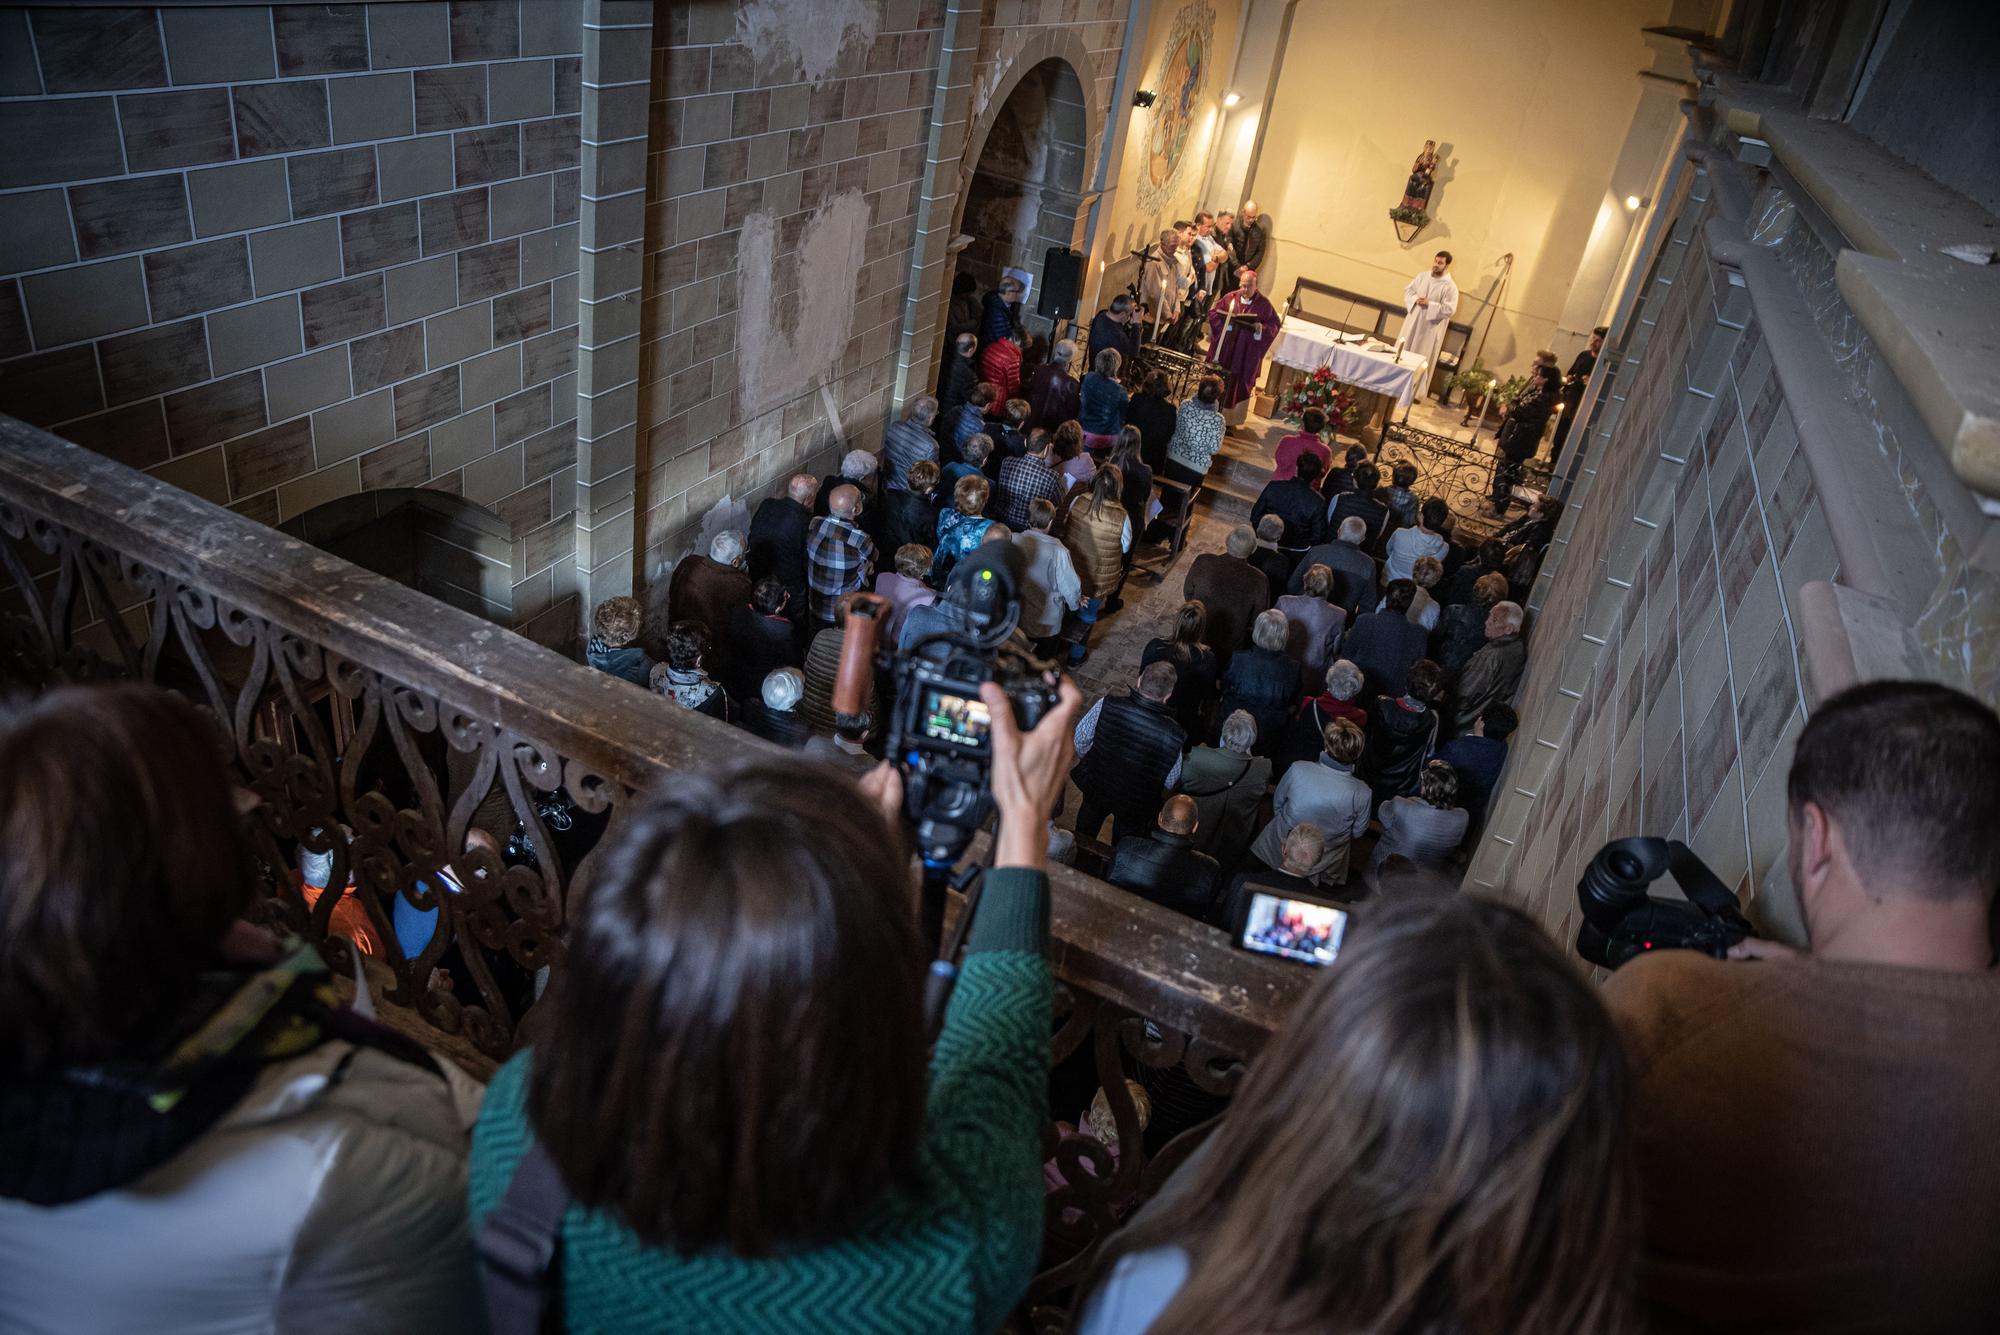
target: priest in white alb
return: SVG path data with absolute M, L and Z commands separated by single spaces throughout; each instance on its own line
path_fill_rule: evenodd
M 1457 308 L 1459 292 L 1455 281 L 1448 273 L 1453 257 L 1447 250 L 1435 254 L 1430 271 L 1415 276 L 1405 288 L 1407 315 L 1400 339 L 1405 351 L 1423 359 L 1433 368 L 1451 317 Z

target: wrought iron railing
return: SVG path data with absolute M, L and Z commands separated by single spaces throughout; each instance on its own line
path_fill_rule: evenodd
M 687 768 L 761 742 L 73 444 L 0 416 L 0 684 L 37 690 L 68 682 L 139 678 L 174 688 L 207 707 L 232 752 L 237 780 L 259 798 L 250 819 L 270 894 L 261 911 L 314 943 L 337 970 L 367 954 L 387 1000 L 496 1060 L 510 1052 L 542 969 L 561 969 L 567 896 L 587 873 L 594 839 L 614 836 L 629 795 Z M 1050 1327 L 1097 1240 L 1193 1142 L 1162 1143 L 1166 1131 L 1212 1114 L 1300 989 L 1304 972 L 1231 951 L 1222 934 L 1073 871 L 1054 874 L 1053 963 L 1060 983 L 1057 1088 L 1074 1083 L 1073 1119 L 1101 1086 L 1116 1120 L 1116 1155 L 1092 1135 L 1050 1124 L 1046 1148 L 1058 1167 L 1050 1198 L 1051 1252 L 1020 1319 Z M 1143 1133 L 1126 1077 L 1149 1089 L 1157 1124 Z

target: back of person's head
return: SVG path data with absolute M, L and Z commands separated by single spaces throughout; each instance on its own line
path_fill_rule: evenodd
M 638 599 L 628 596 L 619 596 L 606 599 L 599 603 L 593 611 L 593 633 L 609 648 L 627 647 L 636 641 L 643 625 L 644 609 Z
M 1431 659 L 1421 658 L 1411 665 L 1406 676 L 1406 695 L 1426 705 L 1436 705 L 1442 699 L 1443 685 L 1443 673 L 1441 667 Z
M 1122 509 L 1121 501 L 1123 485 L 1122 471 L 1115 464 L 1105 463 L 1098 467 L 1091 480 L 1088 507 L 1093 518 L 1109 507 Z
M 922 581 L 930 569 L 934 554 L 931 548 L 922 544 L 908 543 L 897 547 L 894 557 L 894 565 L 897 574 L 907 579 Z
M 718 532 L 710 543 L 709 559 L 726 566 L 735 566 L 744 560 L 747 548 L 747 539 L 744 531 L 731 529 Z
M 0 1081 L 32 1077 L 72 1065 L 149 1055 L 144 1049 L 195 997 L 202 972 L 219 966 L 222 935 L 251 906 L 256 886 L 216 728 L 185 699 L 148 686 L 118 685 L 59 689 L 0 722 L 0 951 Z
M 1139 675 L 1137 685 L 1138 694 L 1156 703 L 1165 703 L 1169 701 L 1178 683 L 1178 672 L 1172 663 L 1162 660 L 1144 666 Z
M 999 390 L 992 382 L 981 381 L 976 383 L 968 399 L 969 403 L 982 408 L 990 406 L 999 396 Z
M 1341 521 L 1337 530 L 1337 537 L 1339 541 L 1352 545 L 1358 546 L 1365 542 L 1368 531 L 1366 521 L 1359 516 L 1348 516 Z
M 1498 571 L 1478 577 L 1473 586 L 1474 603 L 1489 610 L 1505 599 L 1510 589 L 1507 577 Z
M 920 394 L 911 399 L 907 407 L 906 414 L 908 419 L 921 425 L 928 426 L 935 420 L 939 407 L 939 402 L 935 396 L 928 394 Z
M 859 488 L 851 483 L 844 482 L 834 487 L 828 498 L 828 508 L 830 515 L 849 521 L 858 514 L 862 505 L 862 494 Z
M 959 447 L 965 462 L 975 467 L 980 467 L 990 455 L 993 448 L 992 438 L 982 431 L 971 436 Z
M 1199 811 L 1194 799 L 1184 794 L 1177 794 L 1168 798 L 1162 806 L 1157 819 L 1158 828 L 1165 832 L 1184 836 L 1193 834 L 1199 825 Z
M 782 581 L 773 576 L 765 576 L 753 585 L 750 599 L 753 610 L 766 616 L 778 613 L 784 606 L 789 592 Z
M 694 621 L 680 621 L 671 626 L 666 637 L 666 657 L 668 666 L 676 670 L 685 671 L 697 669 L 708 648 L 708 633 L 702 623 Z
M 801 505 L 812 505 L 819 487 L 819 479 L 810 473 L 793 474 L 787 485 L 787 494 L 790 500 Z
M 1414 464 L 1406 461 L 1394 464 L 1391 471 L 1392 485 L 1406 489 L 1414 486 L 1418 477 L 1418 470 Z
M 1354 478 L 1357 491 L 1366 494 L 1376 490 L 1380 482 L 1380 470 L 1373 462 L 1363 462 L 1354 468 Z
M 1387 611 L 1399 615 L 1407 613 L 1414 600 L 1416 585 L 1412 580 L 1398 579 L 1389 582 L 1384 592 L 1384 604 Z
M 1302 592 L 1309 597 L 1325 600 L 1331 596 L 1333 585 L 1333 574 L 1330 568 L 1322 564 L 1314 564 L 1307 569 L 1302 579 Z
M 1238 754 L 1247 755 L 1251 753 L 1257 740 L 1258 731 L 1255 719 L 1247 710 L 1237 709 L 1229 714 L 1219 729 L 1218 740 L 1221 748 Z
M 1488 538 L 1481 542 L 1478 551 L 1478 562 L 1491 570 L 1496 570 L 1505 564 L 1506 545 L 1498 539 Z
M 1345 466 L 1351 470 L 1368 461 L 1368 454 L 1366 448 L 1358 444 L 1347 447 L 1343 456 Z
M 1035 427 L 1028 431 L 1025 441 L 1025 453 L 1042 458 L 1046 461 L 1053 447 L 1052 433 L 1047 428 Z
M 1324 465 L 1318 456 L 1309 453 L 1301 456 L 1296 462 L 1296 475 L 1298 479 L 1308 484 L 1316 483 L 1324 474 Z
M 1525 613 L 1519 604 L 1507 599 L 1495 604 L 1489 613 L 1488 630 L 1490 636 L 1494 636 L 1518 633 L 1524 624 Z
M 1080 423 L 1074 419 L 1068 419 L 1058 425 L 1054 432 L 1053 443 L 1056 459 L 1060 462 L 1066 462 L 1075 458 L 1083 451 L 1083 433 Z
M 1441 810 L 1450 810 L 1457 805 L 1459 786 L 1457 773 L 1449 763 L 1435 759 L 1426 763 L 1419 776 L 1418 795 L 1424 803 Z
M 1026 423 L 1032 412 L 1032 407 L 1026 399 L 1013 398 L 1006 401 L 1005 410 L 1009 426 L 1018 429 Z
M 1074 340 L 1064 338 L 1053 344 L 1050 361 L 1066 373 L 1073 367 L 1077 353 L 1077 346 Z
M 1170 380 L 1163 372 L 1155 371 L 1149 374 L 1144 384 L 1144 392 L 1148 395 L 1164 399 L 1170 391 Z
M 952 290 L 953 296 L 962 296 L 972 294 L 977 291 L 977 280 L 970 272 L 960 271 L 954 276 Z
M 974 474 L 960 478 L 954 486 L 953 497 L 954 506 L 962 515 L 975 516 L 981 513 L 990 498 L 991 490 L 990 483 L 983 475 Z
M 1206 1335 L 1213 1331 L 1624 1332 L 1635 1328 L 1631 1304 L 1638 1210 L 1625 1125 L 1629 1078 L 1617 1034 L 1595 992 L 1543 930 L 1518 911 L 1480 896 L 1418 892 L 1372 902 L 1356 913 L 1336 963 L 1324 970 L 1250 1069 L 1184 1188 L 1115 1237 L 1096 1267 L 1103 1276 L 1124 1256 L 1175 1244 L 1193 1258 L 1187 1280 L 1149 1330 L 1152 1335 Z
M 1420 589 L 1428 590 L 1435 587 L 1442 579 L 1444 567 L 1442 561 L 1433 556 L 1424 556 L 1416 559 L 1412 564 L 1412 582 Z
M 2000 720 L 1987 705 L 1955 689 L 1931 682 L 1887 680 L 1856 685 L 1826 700 L 1811 715 L 1798 740 L 1786 785 L 1795 847 L 1809 803 L 1837 828 L 1857 873 L 1875 887 L 1900 883 L 1929 898 L 1950 899 L 1976 894 L 1990 901 L 2000 880 L 2000 820 L 1995 819 L 1996 794 L 2000 794 Z
M 1365 684 L 1365 676 L 1359 667 L 1350 660 L 1344 658 L 1336 660 L 1328 666 L 1325 676 L 1325 682 L 1328 693 L 1336 700 L 1346 702 L 1352 701 Z
M 1483 737 L 1504 741 L 1516 731 L 1519 724 L 1518 715 L 1511 705 L 1504 702 L 1496 702 L 1487 706 L 1480 716 Z
M 1207 611 L 1204 603 L 1196 598 L 1184 601 L 1176 615 L 1172 638 L 1174 643 L 1192 648 L 1203 643 L 1207 624 Z
M 941 478 L 941 468 L 935 460 L 921 459 L 910 464 L 906 471 L 906 485 L 909 491 L 919 496 L 927 496 L 935 489 Z
M 1318 407 L 1309 407 L 1301 415 L 1301 428 L 1303 433 L 1311 435 L 1320 435 L 1326 430 L 1326 414 Z
M 804 690 L 803 672 L 793 667 L 780 667 L 769 672 L 762 682 L 760 692 L 762 701 L 767 709 L 778 712 L 787 712 L 797 707 L 803 698 Z
M 1199 383 L 1196 395 L 1197 400 L 1208 407 L 1218 404 L 1222 391 L 1222 381 L 1217 377 L 1211 375 L 1202 377 Z
M 977 335 L 970 333 L 961 333 L 955 341 L 955 349 L 957 354 L 970 360 L 977 351 L 978 346 Z
M 1283 652 L 1287 643 L 1289 632 L 1289 621 L 1284 612 L 1274 608 L 1258 613 L 1252 623 L 1251 640 L 1255 648 L 1271 652 Z
M 1117 442 L 1110 453 L 1110 462 L 1124 471 L 1129 470 L 1135 463 L 1140 461 L 1143 438 L 1137 427 L 1128 425 L 1121 428 Z
M 1093 369 L 1096 374 L 1107 379 L 1114 379 L 1118 376 L 1122 361 L 1122 355 L 1114 348 L 1103 348 L 1096 356 L 1093 363 Z
M 1340 718 L 1328 723 L 1322 730 L 1322 743 L 1326 754 L 1342 764 L 1353 765 L 1359 761 L 1365 748 L 1365 732 L 1350 719 Z
M 1257 537 L 1264 542 L 1275 544 L 1281 540 L 1285 532 L 1285 520 L 1279 515 L 1274 513 L 1264 515 L 1258 522 L 1256 528 Z
M 921 1003 L 924 951 L 912 910 L 906 846 L 846 774 L 793 757 L 758 756 L 710 772 L 684 771 L 633 805 L 620 838 L 603 844 L 569 928 L 569 961 L 551 988 L 528 1094 L 530 1122 L 579 1205 L 607 1211 L 649 1244 L 687 1255 L 718 1247 L 749 1258 L 823 1244 L 841 1236 L 912 1164 L 923 1126 L 925 1066 Z
M 1225 540 L 1225 551 L 1228 556 L 1246 561 L 1256 551 L 1257 539 L 1257 532 L 1248 525 L 1238 524 L 1231 529 Z
M 1280 870 L 1299 877 L 1307 874 L 1320 859 L 1324 849 L 1325 834 L 1318 825 L 1310 822 L 1300 822 L 1283 839 L 1280 852 Z
M 844 455 L 840 470 L 842 476 L 849 481 L 863 482 L 872 477 L 877 470 L 879 461 L 875 454 L 865 449 L 854 449 Z
M 1444 529 L 1449 519 L 1449 508 L 1445 501 L 1434 496 L 1425 499 L 1421 504 L 1419 510 L 1422 527 L 1433 532 Z

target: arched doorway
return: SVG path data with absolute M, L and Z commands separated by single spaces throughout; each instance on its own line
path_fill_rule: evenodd
M 1066 247 L 1073 241 L 1082 197 L 1088 146 L 1088 119 L 1079 75 L 1068 60 L 1053 56 L 1032 66 L 1013 88 L 991 126 L 966 191 L 958 231 L 971 239 L 957 257 L 956 272 L 972 276 L 981 294 L 994 286 L 1005 268 L 1023 269 L 1034 278 L 1025 322 L 1046 332 L 1049 323 L 1031 315 L 1043 281 L 1043 258 L 1051 247 Z

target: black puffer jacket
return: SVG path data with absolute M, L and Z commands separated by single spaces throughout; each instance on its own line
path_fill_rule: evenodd
M 1156 829 L 1144 836 L 1128 837 L 1118 843 L 1106 878 L 1111 884 L 1136 893 L 1157 904 L 1205 922 L 1216 921 L 1221 869 L 1215 859 L 1193 849 L 1190 837 Z
M 1414 794 L 1424 761 L 1436 746 L 1439 722 L 1436 712 L 1428 707 L 1409 709 L 1401 699 L 1378 696 L 1370 710 L 1370 721 L 1366 731 L 1367 743 L 1359 769 L 1360 776 L 1371 785 L 1377 802 L 1391 796 Z

